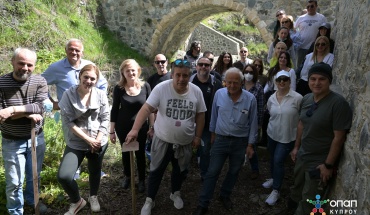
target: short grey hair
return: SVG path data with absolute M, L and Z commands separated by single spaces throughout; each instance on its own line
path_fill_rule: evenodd
M 37 55 L 35 51 L 28 48 L 21 47 L 17 47 L 19 48 L 16 48 L 11 59 L 11 61 L 15 60 L 16 57 L 22 52 L 28 52 L 32 55 L 33 55 L 35 59 L 35 64 L 37 60 Z
M 69 40 L 68 40 L 65 46 L 65 50 L 67 50 L 69 46 L 72 42 L 77 42 L 81 44 L 82 48 L 81 52 L 82 50 L 83 52 L 84 48 L 82 41 L 80 39 L 72 38 Z
M 225 80 L 228 74 L 239 74 L 240 78 L 241 83 L 242 82 L 244 78 L 243 74 L 240 69 L 239 69 L 235 67 L 233 67 L 229 68 L 227 71 L 226 69 L 225 76 Z

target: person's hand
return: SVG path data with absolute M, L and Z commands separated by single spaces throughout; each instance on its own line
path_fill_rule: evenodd
M 192 147 L 197 149 L 199 146 L 201 142 L 201 138 L 200 138 L 196 136 L 194 136 L 192 143 Z
M 334 169 L 327 169 L 325 165 L 326 164 L 322 164 L 315 167 L 318 169 L 320 169 L 320 177 L 322 181 L 325 184 L 329 181 L 332 176 L 333 170 Z
M 296 157 L 298 152 L 298 148 L 294 147 L 290 154 L 291 156 L 292 161 L 295 162 L 296 162 Z
M 85 140 L 92 148 L 92 152 L 96 151 L 100 151 L 99 150 L 101 147 L 101 141 L 94 139 L 96 138 L 89 137 Z
M 38 114 L 32 114 L 25 116 L 30 119 L 34 122 L 36 123 L 41 121 L 43 119 L 42 115 Z
M 114 145 L 116 142 L 116 136 L 115 132 L 111 132 L 113 133 L 109 133 L 110 140 Z
M 138 131 L 136 130 L 131 130 L 127 135 L 125 140 L 126 144 L 127 144 L 131 142 L 136 140 L 138 136 Z
M 153 137 L 154 133 L 154 129 L 149 129 L 147 133 L 148 136 L 151 140 Z
M 250 159 L 253 157 L 254 152 L 253 145 L 250 145 L 250 143 L 247 147 L 246 152 L 247 158 Z
M 14 115 L 14 108 L 12 107 L 7 107 L 9 108 L 5 108 L 1 110 L 0 111 L 0 123 L 2 123 L 7 119 L 13 115 Z

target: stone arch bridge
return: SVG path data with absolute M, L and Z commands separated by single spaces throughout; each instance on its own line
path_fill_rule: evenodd
M 296 17 L 306 5 L 306 0 L 277 0 L 273 1 L 269 0 L 101 0 L 104 17 L 108 28 L 119 35 L 122 41 L 129 45 L 134 49 L 147 56 L 152 57 L 158 53 L 163 53 L 167 56 L 171 56 L 184 43 L 186 39 L 199 23 L 202 20 L 214 14 L 224 12 L 239 12 L 244 14 L 258 29 L 264 41 L 269 45 L 272 40 L 271 32 L 276 19 L 275 14 L 277 10 L 281 8 L 285 9 L 287 13 Z M 334 14 L 333 9 L 338 1 L 322 0 L 318 2 L 320 11 L 330 20 L 334 20 Z

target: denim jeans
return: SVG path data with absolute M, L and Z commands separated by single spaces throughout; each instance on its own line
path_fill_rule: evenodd
M 100 184 L 102 162 L 103 158 L 109 144 L 105 144 L 107 145 L 102 146 L 102 150 L 98 153 L 91 153 L 90 151 L 76 150 L 71 148 L 67 145 L 65 149 L 63 157 L 57 175 L 58 182 L 60 183 L 64 190 L 68 194 L 71 203 L 75 203 L 79 201 L 81 197 L 80 198 L 79 192 L 78 185 L 74 179 L 75 173 L 85 157 L 88 159 L 89 182 L 90 188 L 90 196 L 97 195 Z
M 199 200 L 199 205 L 205 208 L 208 208 L 210 200 L 212 199 L 217 180 L 225 162 L 228 157 L 229 159 L 229 168 L 222 185 L 221 189 L 220 196 L 225 197 L 230 197 L 233 188 L 236 182 L 240 169 L 244 162 L 245 158 L 246 150 L 248 143 L 248 137 L 229 137 L 218 135 L 216 135 L 215 141 L 211 149 L 210 156 L 210 162 L 209 167 L 203 182 L 203 186 L 200 193 Z
M 9 214 L 23 214 L 23 210 L 24 200 L 26 200 L 28 204 L 34 204 L 33 182 L 32 167 L 32 160 L 31 139 L 27 139 L 15 140 L 7 139 L 3 137 L 2 140 L 2 154 L 4 162 L 6 186 L 6 194 L 7 202 L 6 206 Z M 45 147 L 44 134 L 42 131 L 36 138 L 35 144 L 37 145 L 36 149 L 37 159 L 37 169 L 39 180 L 39 186 L 40 184 L 40 174 L 44 157 Z M 26 186 L 23 198 L 23 182 L 26 177 Z
M 202 137 L 201 138 L 204 144 L 204 145 L 199 146 L 198 151 L 200 155 L 200 164 L 201 178 L 205 179 L 204 178 L 207 172 L 209 165 L 210 159 L 210 155 L 211 143 L 210 145 L 211 132 L 207 131 L 203 131 Z
M 273 180 L 273 184 L 272 188 L 279 191 L 281 187 L 284 176 L 285 171 L 284 170 L 284 163 L 287 157 L 292 150 L 294 146 L 295 141 L 293 141 L 289 143 L 282 143 L 275 141 L 268 136 L 268 149 L 270 153 L 270 170 Z
M 256 143 L 253 147 L 254 151 L 254 153 L 252 157 L 252 158 L 249 159 L 250 165 L 253 172 L 259 172 L 258 154 L 257 151 L 257 145 Z

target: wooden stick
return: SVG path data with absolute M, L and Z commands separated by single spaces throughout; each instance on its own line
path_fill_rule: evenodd
M 32 164 L 33 180 L 33 184 L 34 200 L 35 214 L 38 215 L 40 214 L 39 209 L 39 201 L 38 182 L 37 163 L 36 142 L 35 144 L 35 140 L 36 136 L 35 129 L 35 122 L 32 121 L 31 127 L 32 125 L 31 132 L 31 138 L 32 156 Z
M 132 211 L 133 215 L 136 215 L 136 198 L 135 185 L 135 181 L 134 166 L 134 151 L 130 151 L 130 163 L 131 179 L 131 184 L 132 200 Z

